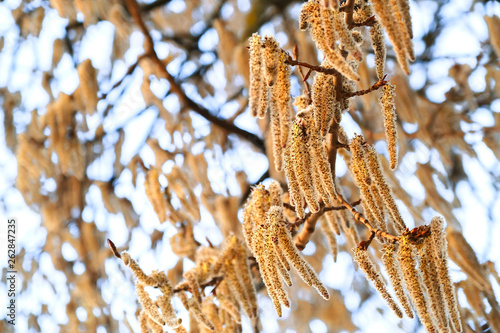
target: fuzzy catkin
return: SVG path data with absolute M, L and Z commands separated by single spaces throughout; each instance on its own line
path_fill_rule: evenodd
M 142 282 L 138 280 L 136 284 L 136 290 L 138 297 L 138 299 L 142 306 L 146 314 L 155 322 L 160 325 L 165 325 L 165 321 L 161 317 L 157 307 L 151 299 L 147 292 L 145 291 L 144 286 Z
M 266 91 L 264 80 L 262 76 L 263 68 L 262 50 L 261 43 L 261 37 L 256 32 L 250 38 L 249 42 L 250 48 L 250 78 L 249 101 L 249 105 L 252 117 L 257 117 L 261 108 L 261 104 L 263 103 L 266 96 L 262 93 Z
M 334 15 L 334 22 L 336 31 L 337 31 L 342 44 L 345 50 L 349 52 L 357 62 L 362 62 L 362 53 L 360 48 L 353 37 L 351 31 L 349 30 L 345 21 L 344 13 L 336 12 Z
M 462 332 L 462 328 L 459 309 L 454 288 L 449 274 L 447 248 L 447 242 L 444 231 L 444 219 L 440 217 L 434 217 L 431 221 L 430 225 L 431 229 L 432 246 L 432 250 L 436 264 L 439 276 L 439 282 L 440 282 L 448 310 L 452 325 L 457 332 Z
M 449 332 L 448 321 L 447 319 L 445 301 L 441 290 L 442 284 L 436 282 L 440 280 L 439 279 L 436 262 L 432 252 L 432 241 L 431 237 L 426 237 L 423 241 L 420 259 L 420 267 L 424 284 L 427 290 L 428 298 L 430 305 L 430 309 L 434 317 L 437 327 L 440 332 Z
M 406 226 L 402 218 L 396 203 L 394 196 L 390 187 L 388 184 L 386 179 L 382 172 L 382 167 L 381 167 L 377 152 L 373 146 L 367 146 L 365 152 L 365 157 L 371 177 L 374 182 L 385 204 L 393 219 L 398 230 L 401 232 L 405 230 Z
M 280 221 L 274 225 L 276 235 L 281 249 L 292 266 L 296 269 L 300 276 L 309 286 L 313 286 L 324 299 L 329 299 L 329 293 L 323 284 L 319 279 L 316 273 L 310 265 L 302 257 L 293 243 L 290 232 L 286 228 L 282 219 L 276 218 Z M 272 207 L 273 213 L 282 217 L 283 212 L 281 207 Z
M 319 212 L 319 206 L 316 188 L 312 172 L 312 167 L 311 158 L 306 145 L 307 139 L 307 129 L 299 113 L 292 127 L 292 148 L 291 154 L 294 169 L 300 189 L 303 194 L 311 212 Z
M 292 156 L 291 147 L 287 147 L 284 152 L 285 168 L 285 174 L 288 181 L 290 200 L 290 202 L 295 208 L 296 213 L 299 218 L 304 218 L 305 214 L 304 209 L 304 204 L 302 195 L 300 191 L 300 188 L 296 173 Z
M 387 51 L 383 30 L 380 24 L 377 21 L 370 29 L 370 35 L 372 46 L 374 51 L 375 59 L 375 65 L 377 76 L 379 80 L 383 78 L 385 70 L 386 55 Z
M 145 179 L 145 191 L 148 198 L 152 205 L 154 210 L 162 224 L 167 218 L 167 212 L 166 201 L 161 190 L 160 184 L 158 179 L 159 173 L 156 168 L 151 168 L 147 173 Z
M 387 290 L 386 286 L 376 268 L 375 267 L 366 250 L 362 249 L 358 248 L 353 249 L 354 253 L 354 259 L 358 264 L 361 270 L 363 271 L 367 278 L 373 282 L 375 288 L 385 300 L 390 308 L 392 309 L 399 318 L 402 318 L 403 316 L 402 312 L 399 307 L 394 301 L 392 297 Z
M 380 102 L 384 116 L 384 122 L 385 134 L 388 146 L 389 158 L 390 166 L 391 170 L 395 170 L 397 166 L 398 162 L 398 147 L 397 124 L 397 119 L 395 103 L 395 88 L 396 87 L 389 83 L 383 87 L 382 92 L 380 96 Z
M 383 249 L 384 253 L 382 257 L 382 262 L 384 266 L 389 277 L 390 282 L 394 289 L 397 297 L 402 306 L 404 311 L 409 318 L 413 318 L 414 317 L 412 309 L 410 303 L 403 286 L 403 279 L 400 267 L 397 261 L 395 256 L 396 250 L 396 245 L 392 244 L 386 244 Z
M 418 315 L 422 323 L 428 332 L 433 332 L 435 331 L 431 316 L 429 314 L 428 307 L 422 286 L 420 282 L 419 273 L 416 268 L 413 256 L 413 248 L 403 237 L 399 243 L 399 247 L 397 255 L 397 259 L 402 271 L 405 283 Z

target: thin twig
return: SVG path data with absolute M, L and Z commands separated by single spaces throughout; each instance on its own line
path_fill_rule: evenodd
M 333 68 L 327 68 L 320 66 L 312 65 L 306 62 L 295 60 L 288 54 L 287 53 L 287 58 L 285 62 L 286 63 L 293 66 L 299 66 L 309 68 L 309 69 L 314 71 L 319 72 L 330 75 L 334 75 L 340 72 Z
M 349 93 L 349 92 L 344 93 L 345 98 L 348 98 L 356 96 L 361 96 L 367 94 L 376 90 L 384 86 L 389 82 L 385 80 L 385 79 L 387 75 L 384 75 L 384 77 L 375 83 L 369 88 L 364 90 L 357 91 Z

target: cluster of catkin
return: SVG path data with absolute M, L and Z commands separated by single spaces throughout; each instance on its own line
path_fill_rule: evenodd
M 142 310 L 139 316 L 139 320 L 141 328 L 141 332 L 148 333 L 150 328 L 154 332 L 163 332 L 163 326 L 166 325 L 171 328 L 176 332 L 187 332 L 182 325 L 182 319 L 177 318 L 171 303 L 171 300 L 174 294 L 174 288 L 171 286 L 165 273 L 155 271 L 149 275 L 145 274 L 135 260 L 130 257 L 129 253 L 124 251 L 120 255 L 123 262 L 133 273 L 136 279 L 136 290 Z M 162 294 L 154 302 L 144 287 L 151 287 L 158 288 Z
M 247 248 L 245 243 L 232 234 L 226 241 L 222 250 L 211 247 L 199 247 L 195 257 L 196 266 L 183 273 L 184 280 L 172 288 L 164 272 L 154 272 L 150 275 L 146 275 L 135 261 L 125 251 L 120 254 L 123 263 L 130 268 L 137 280 L 136 285 L 136 290 L 142 309 L 139 319 L 142 332 L 162 332 L 165 325 L 177 332 L 187 332 L 182 325 L 182 320 L 176 317 L 171 301 L 174 294 L 180 299 L 184 307 L 189 311 L 191 319 L 190 326 L 198 325 L 201 332 L 236 332 L 241 331 L 241 316 L 242 310 L 254 324 L 257 319 L 257 300 L 255 288 L 252 281 L 248 260 Z M 144 287 L 155 287 L 163 294 L 153 301 Z M 216 284 L 216 294 L 208 296 L 204 295 L 204 286 Z M 189 298 L 187 291 L 191 294 Z
M 351 159 L 349 167 L 355 182 L 360 192 L 363 206 L 367 219 L 372 223 L 372 227 L 382 231 L 387 232 L 388 228 L 388 222 L 391 221 L 396 231 L 400 234 L 406 230 L 406 226 L 403 220 L 391 189 L 383 173 L 382 166 L 378 154 L 373 146 L 364 142 L 363 136 L 357 135 L 350 141 Z
M 296 269 L 300 277 L 310 286 L 314 287 L 324 299 L 329 299 L 329 293 L 311 266 L 300 254 L 294 244 L 283 213 L 282 190 L 278 182 L 273 181 L 267 190 L 262 184 L 255 187 L 244 209 L 244 233 L 247 243 L 258 263 L 262 279 L 272 300 L 278 315 L 282 316 L 282 306 L 290 307 L 290 303 L 286 292 L 284 288 L 284 284 L 291 286 L 292 282 L 289 272 L 292 266 Z
M 390 281 L 395 291 L 398 300 L 408 317 L 413 318 L 413 312 L 410 301 L 422 323 L 428 332 L 462 332 L 460 316 L 454 287 L 450 278 L 448 266 L 447 242 L 444 231 L 444 220 L 440 217 L 434 217 L 429 226 L 416 228 L 422 232 L 420 237 L 416 237 L 412 231 L 407 231 L 401 236 L 396 244 L 388 244 L 384 246 L 382 261 Z M 360 246 L 354 249 L 355 259 L 364 273 L 373 283 L 375 287 L 398 317 L 402 318 L 402 312 L 390 294 L 374 263 L 370 259 L 366 248 Z

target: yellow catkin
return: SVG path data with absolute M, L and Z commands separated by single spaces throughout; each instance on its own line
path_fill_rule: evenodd
M 302 258 L 292 240 L 290 232 L 286 227 L 283 215 L 283 208 L 279 207 L 270 207 L 269 216 L 274 215 L 273 220 L 277 222 L 272 226 L 275 230 L 275 237 L 277 237 L 279 245 L 285 256 L 293 267 L 296 269 L 300 276 L 309 286 L 313 286 L 324 299 L 329 299 L 329 294 L 326 288 L 319 279 L 316 273 L 307 261 Z
M 336 198 L 337 194 L 335 190 L 332 171 L 323 137 L 320 134 L 319 128 L 317 128 L 314 119 L 312 119 L 312 113 L 309 113 L 310 117 L 308 121 L 309 131 L 309 139 L 308 144 L 310 148 L 314 168 L 320 176 L 320 183 L 316 184 L 323 187 L 329 197 L 329 198 L 322 195 L 324 203 L 327 204 L 332 200 Z
M 253 220 L 253 205 L 251 201 L 250 199 L 244 207 L 243 212 L 243 232 L 245 239 L 246 242 L 251 252 L 253 253 L 252 237 L 254 225 Z
M 306 31 L 309 27 L 309 23 L 311 15 L 313 8 L 315 5 L 313 2 L 309 1 L 310 2 L 305 2 L 302 7 L 299 16 L 299 29 L 303 31 Z
M 359 81 L 359 76 L 349 65 L 338 49 L 335 45 L 331 45 L 329 40 L 327 40 L 324 27 L 324 23 L 321 17 L 320 5 L 315 2 L 308 2 L 309 21 L 311 25 L 310 34 L 318 49 L 323 52 L 326 58 L 332 63 L 333 67 L 343 75 L 354 81 Z
M 439 281 L 441 285 L 451 321 L 454 328 L 457 332 L 462 332 L 462 328 L 459 309 L 454 288 L 449 274 L 447 248 L 447 242 L 444 231 L 444 219 L 440 217 L 435 217 L 431 220 L 430 227 L 431 225 L 432 248 L 439 275 Z
M 257 117 L 262 106 L 262 102 L 267 104 L 267 97 L 263 93 L 267 91 L 265 85 L 263 74 L 263 62 L 261 41 L 261 37 L 255 32 L 249 40 L 250 50 L 250 78 L 249 101 L 249 105 L 252 117 Z
M 332 210 L 325 211 L 325 215 L 324 213 L 327 223 L 328 221 L 329 226 L 334 232 L 336 235 L 340 235 L 340 227 L 337 218 L 336 212 Z
M 283 193 L 281 186 L 275 179 L 274 181 L 272 181 L 268 188 L 268 189 L 270 196 L 271 206 L 281 206 L 283 205 L 282 201 L 282 197 Z
M 238 273 L 240 277 L 245 288 L 247 297 L 250 305 L 251 312 L 249 316 L 251 318 L 257 318 L 257 299 L 255 287 L 252 281 L 250 269 L 248 261 L 248 257 L 245 245 L 243 243 L 239 242 L 236 247 L 237 265 Z
M 232 260 L 229 259 L 225 261 L 224 270 L 224 278 L 229 288 L 236 300 L 242 307 L 248 317 L 252 317 L 253 311 L 246 295 L 245 288 L 240 282 L 234 267 Z
M 374 10 L 381 24 L 386 30 L 388 34 L 390 40 L 393 45 L 397 60 L 404 72 L 409 76 L 409 66 L 408 61 L 406 56 L 407 54 L 406 50 L 404 46 L 404 39 L 400 30 L 400 27 L 397 22 L 392 9 L 389 5 L 389 3 L 383 0 L 373 0 L 372 2 Z
M 186 280 L 190 288 L 191 292 L 198 303 L 201 303 L 202 300 L 200 290 L 201 288 L 199 283 L 197 271 L 193 269 L 192 269 L 188 271 L 186 271 L 183 275 L 183 276 Z
M 328 43 L 327 46 L 331 48 L 335 47 L 335 44 L 339 37 L 336 30 L 335 23 L 335 17 L 337 14 L 331 9 L 324 6 L 320 6 L 319 10 L 326 42 Z
M 162 318 L 163 318 L 167 326 L 171 328 L 175 328 L 179 327 L 182 323 L 182 319 L 178 318 L 175 314 L 173 307 L 171 304 L 171 295 L 163 295 L 159 296 L 156 302 L 161 310 L 162 314 Z
M 281 171 L 283 168 L 283 149 L 280 118 L 279 110 L 280 106 L 278 103 L 277 97 L 274 93 L 271 94 L 270 107 L 270 128 L 272 141 L 273 151 L 274 165 L 276 170 Z
M 354 253 L 354 259 L 358 264 L 361 270 L 363 271 L 367 278 L 373 282 L 375 288 L 386 302 L 388 306 L 392 309 L 399 318 L 402 318 L 403 316 L 402 312 L 399 307 L 394 301 L 392 297 L 387 290 L 386 286 L 377 270 L 365 249 L 362 249 L 358 248 L 353 249 Z
M 415 58 L 412 40 L 411 41 L 410 33 L 407 29 L 407 25 L 403 19 L 401 11 L 399 7 L 399 0 L 390 0 L 390 5 L 394 16 L 395 22 L 399 30 L 399 33 L 402 39 L 402 44 L 407 55 L 409 59 L 413 61 Z
M 428 332 L 436 332 L 430 315 L 428 311 L 428 306 L 419 277 L 420 273 L 416 270 L 412 247 L 404 237 L 399 243 L 399 247 L 397 255 L 397 259 L 401 268 L 406 287 L 412 300 L 419 318 Z
M 137 262 L 130 257 L 129 253 L 125 251 L 121 253 L 121 258 L 124 264 L 129 267 L 134 275 L 139 281 L 147 286 L 157 287 L 157 280 L 153 277 L 146 275 L 137 263 Z
M 299 184 L 295 170 L 294 162 L 292 156 L 291 147 L 287 147 L 284 152 L 285 170 L 285 174 L 288 181 L 288 185 L 290 198 L 290 202 L 295 208 L 296 213 L 299 218 L 304 218 L 305 214 L 304 209 L 304 202 L 300 190 Z
M 252 195 L 253 207 L 254 225 L 260 224 L 261 225 L 266 222 L 266 213 L 269 209 L 270 205 L 270 196 L 269 191 L 267 191 L 263 185 L 257 185 L 253 190 Z
M 188 302 L 189 302 L 189 311 L 193 316 L 196 320 L 199 323 L 211 331 L 212 331 L 216 330 L 213 324 L 202 311 L 200 303 L 194 298 L 190 298 Z
M 420 267 L 424 284 L 427 290 L 428 300 L 430 304 L 430 308 L 431 312 L 434 317 L 434 321 L 437 327 L 440 332 L 449 332 L 448 322 L 446 312 L 446 305 L 441 290 L 441 284 L 436 283 L 439 279 L 436 262 L 432 252 L 432 241 L 431 237 L 426 237 L 423 241 L 422 248 L 420 254 Z
M 398 162 L 398 149 L 397 124 L 396 119 L 397 119 L 395 103 L 395 87 L 389 83 L 383 87 L 382 92 L 380 96 L 380 102 L 384 116 L 384 122 L 385 134 L 388 146 L 389 158 L 390 166 L 391 170 L 395 170 L 397 166 Z
M 301 111 L 297 116 L 292 128 L 292 142 L 291 140 L 292 148 L 291 157 L 292 157 L 295 174 L 297 178 L 300 189 L 304 196 L 309 208 L 313 213 L 319 211 L 319 205 L 317 193 L 312 171 L 311 157 L 306 144 L 308 140 L 307 135 L 307 130 L 305 121 L 301 117 L 305 111 Z
M 141 333 L 149 333 L 148 317 L 144 310 L 142 310 L 139 315 L 138 320 L 140 325 Z
M 213 300 L 213 296 L 208 296 L 210 297 L 205 298 L 202 304 L 202 310 L 210 321 L 211 322 L 213 323 L 215 330 L 213 331 L 218 332 L 222 332 L 223 328 L 223 327 L 220 316 L 219 315 L 219 311 L 218 306 L 214 304 Z
M 265 36 L 263 46 L 264 70 L 266 82 L 267 86 L 273 86 L 275 83 L 278 76 L 279 58 L 279 47 L 277 42 L 274 37 L 270 36 Z M 259 117 L 263 117 L 263 115 L 259 115 Z
M 161 317 L 157 307 L 152 300 L 149 295 L 145 290 L 142 282 L 138 280 L 136 284 L 136 290 L 138 297 L 138 299 L 142 306 L 145 313 L 155 322 L 160 325 L 165 325 L 165 321 Z
M 275 249 L 275 254 L 278 260 L 276 260 L 275 265 L 283 280 L 289 287 L 293 285 L 292 284 L 291 278 L 289 273 L 290 267 L 288 262 L 279 248 L 279 247 L 275 242 L 274 251 Z
M 373 227 L 377 228 L 385 223 L 382 214 L 382 209 L 375 200 L 371 190 L 371 180 L 366 163 L 364 153 L 364 149 L 362 145 L 363 141 L 363 136 L 356 136 L 351 140 L 350 147 L 352 155 L 350 166 L 350 171 L 351 171 L 356 184 L 360 191 L 362 202 L 365 212 L 370 213 L 375 219 L 375 221 L 371 221 Z
M 282 217 L 273 212 L 277 209 L 282 209 L 281 207 L 273 206 L 268 212 L 267 217 L 267 221 L 266 225 L 270 226 L 265 230 L 264 237 L 266 262 L 268 269 L 271 274 L 271 282 L 277 294 L 279 300 L 281 304 L 288 308 L 290 307 L 290 303 L 287 295 L 284 289 L 283 283 L 280 277 L 277 265 L 279 262 L 274 246 L 276 237 L 275 234 L 275 230 L 272 226 L 277 223 L 276 219 Z
M 394 220 L 396 226 L 400 232 L 404 231 L 407 228 L 402 218 L 396 203 L 394 196 L 390 187 L 387 182 L 386 178 L 383 174 L 381 165 L 378 156 L 377 152 L 373 146 L 367 146 L 365 152 L 365 157 L 372 180 L 375 184 L 387 208 L 391 215 Z
M 148 198 L 152 205 L 154 210 L 162 224 L 167 218 L 167 212 L 166 201 L 161 190 L 159 179 L 159 171 L 155 168 L 151 168 L 147 173 L 145 179 L 145 191 Z
M 290 77 L 291 73 L 290 66 L 285 64 L 286 56 L 284 51 L 280 50 L 278 57 L 278 71 L 276 83 L 272 88 L 272 96 L 274 100 L 274 104 L 277 108 L 276 112 L 278 116 L 280 137 L 276 139 L 274 152 L 277 171 L 282 171 L 283 150 L 286 146 L 288 142 L 290 134 L 290 128 L 292 120 L 292 113 L 293 111 L 290 104 Z M 275 146 L 279 142 L 281 147 Z M 276 163 L 276 159 L 280 160 Z M 274 133 L 273 135 L 273 141 L 274 139 Z
M 265 236 L 265 229 L 270 227 L 269 226 L 257 225 L 253 233 L 254 253 L 255 257 L 259 266 L 260 274 L 263 281 L 265 285 L 269 295 L 274 305 L 276 311 L 279 317 L 283 316 L 282 315 L 282 311 L 280 303 L 277 295 L 273 285 L 271 281 L 271 274 L 268 267 L 266 263 L 266 251 L 264 242 Z
M 499 16 L 495 15 L 491 16 L 484 16 L 484 19 L 487 25 L 489 33 L 489 40 L 493 49 L 495 52 L 497 57 L 500 57 L 500 35 L 498 32 L 500 29 L 500 20 Z
M 402 18 L 404 22 L 409 35 L 409 38 L 412 39 L 413 37 L 412 23 L 411 20 L 410 11 L 409 0 L 398 0 L 398 7 L 401 13 Z
M 389 280 L 395 291 L 397 297 L 399 301 L 402 306 L 404 311 L 409 318 L 413 318 L 414 317 L 412 309 L 410 303 L 403 286 L 403 280 L 401 270 L 397 261 L 395 257 L 396 249 L 396 245 L 392 244 L 386 244 L 383 249 L 384 253 L 382 257 L 382 262 L 384 266 L 389 277 Z
M 370 29 L 370 35 L 372 46 L 374 51 L 375 59 L 375 65 L 377 76 L 379 80 L 383 78 L 385 70 L 386 55 L 387 51 L 383 30 L 380 24 L 377 21 Z
M 335 263 L 337 259 L 338 249 L 338 243 L 336 237 L 336 233 L 326 218 L 324 218 L 320 220 L 320 225 L 323 230 L 329 246 L 331 252 L 334 260 Z
M 334 23 L 342 45 L 345 50 L 349 52 L 352 57 L 358 62 L 362 62 L 362 54 L 361 50 L 352 35 L 351 31 L 349 30 L 345 21 L 344 13 L 336 12 L 334 15 Z

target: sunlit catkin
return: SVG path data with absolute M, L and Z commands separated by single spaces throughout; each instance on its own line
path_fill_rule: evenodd
M 342 45 L 345 50 L 348 51 L 357 62 L 362 62 L 362 53 L 360 48 L 353 37 L 351 31 L 349 30 L 344 17 L 344 13 L 336 12 L 334 15 L 335 28 L 339 36 Z
M 214 326 L 204 313 L 202 312 L 201 305 L 195 298 L 190 298 L 188 302 L 189 304 L 189 311 L 193 316 L 196 320 L 199 323 L 211 331 L 214 331 L 215 327 Z
M 161 317 L 157 307 L 152 300 L 149 295 L 145 290 L 142 282 L 138 280 L 136 284 L 136 290 L 138 297 L 138 299 L 142 306 L 145 313 L 154 321 L 160 325 L 165 325 L 165 321 Z
M 263 46 L 264 70 L 265 78 L 267 86 L 273 86 L 275 83 L 278 75 L 279 59 L 279 47 L 277 42 L 274 37 L 270 36 L 265 36 Z
M 313 212 L 319 212 L 319 207 L 317 193 L 314 182 L 311 159 L 306 143 L 308 143 L 306 123 L 300 116 L 304 114 L 299 113 L 294 123 L 292 128 L 291 153 L 291 157 L 295 173 L 300 189 L 304 196 L 309 208 Z
M 439 281 L 441 285 L 451 321 L 454 328 L 457 332 L 462 332 L 462 328 L 459 309 L 454 288 L 449 274 L 447 248 L 447 242 L 444 231 L 444 219 L 440 217 L 434 217 L 431 221 L 430 225 L 431 229 L 432 247 L 439 275 Z
M 428 300 L 430 304 L 430 309 L 434 317 L 434 321 L 437 327 L 440 332 L 449 332 L 448 322 L 446 312 L 445 300 L 441 291 L 442 284 L 438 283 L 439 279 L 436 262 L 432 252 L 432 237 L 426 237 L 423 241 L 422 247 L 420 251 L 420 270 L 422 273 L 422 279 L 427 290 Z
M 242 242 L 238 242 L 236 249 L 237 264 L 236 265 L 238 272 L 244 287 L 246 291 L 246 297 L 250 304 L 250 309 L 251 311 L 249 317 L 252 318 L 257 318 L 257 300 L 255 287 L 252 281 L 251 275 L 246 248 L 246 247 Z
M 401 270 L 395 256 L 396 252 L 396 244 L 386 244 L 383 249 L 384 253 L 381 259 L 384 266 L 389 277 L 389 280 L 395 291 L 397 297 L 399 301 L 402 306 L 404 311 L 409 318 L 413 318 L 414 317 L 412 309 L 410 303 L 403 286 L 403 279 L 402 275 Z
M 389 293 L 384 282 L 381 277 L 365 249 L 358 247 L 353 249 L 354 255 L 354 259 L 358 264 L 360 268 L 364 273 L 368 279 L 372 281 L 376 290 L 377 290 L 387 303 L 387 304 L 395 313 L 401 319 L 403 316 L 402 312 L 399 307 L 394 301 L 392 297 Z
M 296 213 L 299 218 L 304 218 L 305 214 L 304 209 L 304 201 L 300 191 L 300 187 L 295 170 L 294 163 L 292 157 L 291 147 L 287 147 L 284 152 L 285 170 L 285 174 L 288 181 L 289 192 L 290 198 L 290 202 L 295 208 Z
M 396 120 L 397 118 L 394 97 L 395 99 L 395 87 L 389 83 L 383 87 L 382 92 L 380 96 L 380 102 L 384 116 L 384 122 L 385 134 L 388 146 L 389 158 L 390 166 L 391 170 L 395 170 L 397 166 L 398 162 L 398 149 L 397 124 Z
M 377 21 L 370 29 L 370 35 L 372 46 L 374 51 L 375 59 L 375 65 L 377 76 L 379 80 L 383 78 L 385 70 L 386 55 L 387 51 L 383 30 L 380 24 Z
M 334 262 L 336 262 L 338 251 L 338 243 L 336 237 L 336 233 L 326 218 L 324 218 L 320 220 L 320 225 L 324 233 L 327 240 L 328 244 L 329 247 L 334 260 Z
M 267 97 L 263 94 L 267 92 L 263 76 L 263 61 L 261 39 L 260 35 L 255 32 L 249 40 L 250 50 L 250 80 L 249 103 L 250 110 L 253 117 L 257 117 L 259 113 L 259 109 L 262 109 L 262 103 L 265 103 L 267 109 Z
M 433 332 L 435 331 L 431 316 L 428 311 L 428 305 L 424 293 L 423 287 L 420 282 L 419 273 L 416 268 L 414 258 L 412 246 L 408 242 L 406 238 L 401 238 L 397 255 L 397 259 L 401 268 L 406 286 L 414 305 L 419 318 L 428 332 Z
M 292 240 L 290 232 L 286 227 L 283 218 L 283 208 L 279 207 L 271 207 L 269 214 L 272 214 L 276 216 L 275 220 L 279 222 L 274 225 L 275 230 L 275 234 L 278 240 L 279 245 L 285 256 L 293 267 L 296 269 L 300 276 L 309 286 L 313 286 L 324 299 L 329 299 L 329 293 L 323 284 L 319 279 L 316 273 L 306 260 L 302 258 Z
M 382 171 L 382 167 L 379 160 L 378 155 L 374 147 L 368 144 L 365 151 L 365 157 L 371 177 L 372 181 L 374 181 L 377 188 L 385 204 L 387 209 L 390 213 L 392 217 L 399 232 L 405 231 L 406 226 L 402 218 L 396 203 L 394 196 L 390 187 Z

